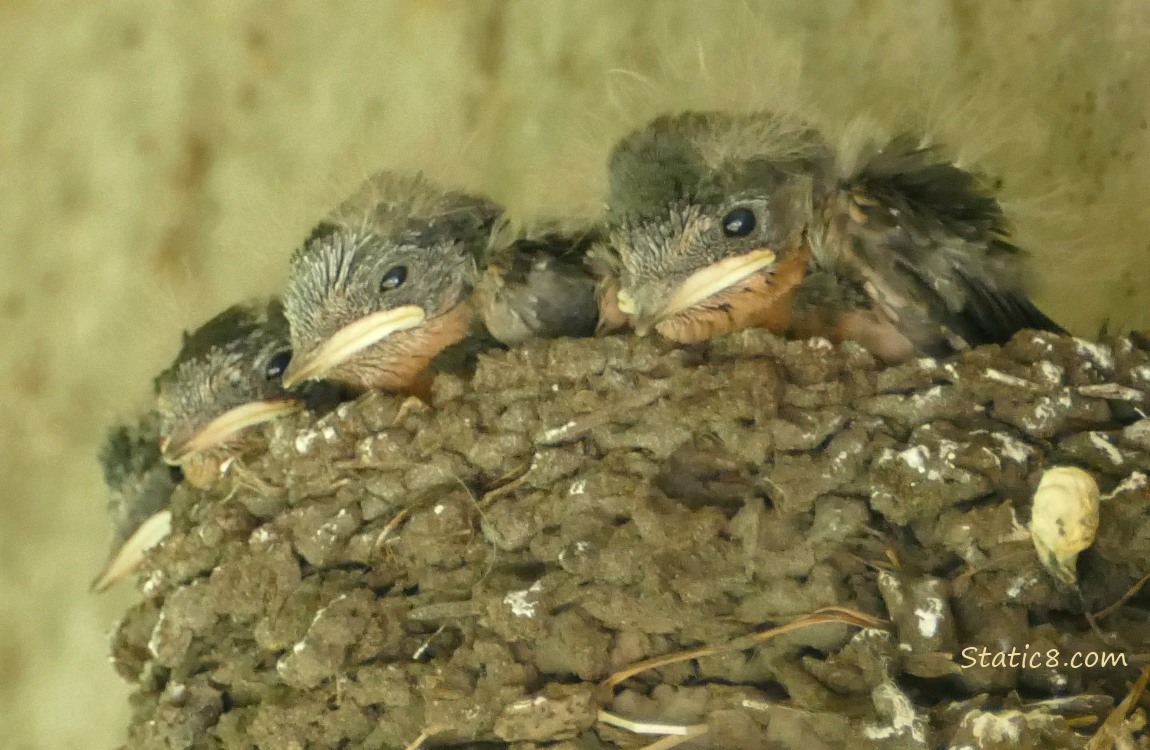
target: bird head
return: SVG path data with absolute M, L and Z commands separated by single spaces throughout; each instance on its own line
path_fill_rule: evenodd
M 465 337 L 472 321 L 468 301 L 479 278 L 493 229 L 502 217 L 502 209 L 485 198 L 441 190 L 421 178 L 381 172 L 317 226 L 293 257 L 285 304 L 295 356 L 284 377 L 288 387 L 310 380 L 325 379 L 362 391 L 372 389 L 403 390 L 441 350 Z
M 831 166 L 830 151 L 814 130 L 765 113 L 739 115 L 711 112 L 690 112 L 658 118 L 625 138 L 613 149 L 609 163 L 610 194 L 607 210 L 607 224 L 619 280 L 618 308 L 632 318 L 640 334 L 651 328 L 676 341 L 693 341 L 759 322 L 774 295 L 782 294 L 805 271 L 806 256 L 799 248 L 814 205 L 816 191 L 824 189 Z
M 156 379 L 157 408 L 160 418 L 160 447 L 164 461 L 173 465 L 183 465 L 198 454 L 211 449 L 227 449 L 249 428 L 303 408 L 303 399 L 285 390 L 281 378 L 292 356 L 286 321 L 278 299 L 233 306 L 185 337 L 181 352 L 172 366 Z

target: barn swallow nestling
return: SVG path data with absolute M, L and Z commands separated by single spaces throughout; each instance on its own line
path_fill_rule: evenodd
M 586 337 L 596 333 L 599 312 L 596 297 L 596 279 L 588 265 L 588 250 L 604 239 L 600 227 L 586 226 L 574 230 L 545 224 L 493 252 L 478 291 L 480 314 L 488 332 L 503 345 L 513 346 L 531 338 Z
M 113 528 L 112 552 L 102 571 L 92 584 L 92 591 L 104 591 L 133 571 L 142 559 L 145 551 L 166 536 L 170 528 L 169 498 L 181 478 L 179 469 L 168 465 L 162 460 L 159 447 L 160 421 L 157 412 L 149 412 L 135 425 L 119 425 L 110 430 L 101 449 L 99 456 L 105 482 L 110 492 L 108 508 Z
M 493 232 L 503 219 L 503 209 L 484 197 L 440 189 L 419 176 L 382 172 L 369 179 L 357 192 L 319 223 L 293 257 L 289 284 L 284 300 L 295 356 L 283 379 L 288 387 L 310 380 L 325 379 L 355 390 L 410 391 L 431 360 L 444 349 L 469 336 L 475 316 L 471 298 L 483 268 Z
M 231 457 L 242 455 L 254 443 L 250 428 L 305 407 L 305 396 L 288 393 L 281 384 L 282 374 L 291 356 L 287 323 L 278 299 L 249 302 L 229 308 L 186 335 L 176 361 L 156 379 L 156 407 L 133 427 L 121 426 L 111 429 L 99 456 L 111 497 L 109 509 L 113 525 L 113 552 L 92 588 L 101 592 L 132 572 L 142 560 L 145 551 L 165 537 L 170 529 L 169 498 L 182 478 L 199 487 L 211 484 L 219 475 L 222 464 Z
M 156 379 L 157 411 L 160 417 L 160 448 L 165 462 L 181 467 L 189 483 L 200 487 L 215 481 L 225 460 L 245 453 L 255 439 L 250 428 L 305 408 L 304 396 L 286 390 L 282 381 L 292 356 L 287 322 L 280 302 L 274 299 L 235 305 L 216 316 L 191 334 L 185 335 L 183 347 L 175 362 Z
M 1001 206 L 976 176 L 941 158 L 936 151 L 900 137 L 851 162 L 836 154 L 816 130 L 770 113 L 690 112 L 659 118 L 623 139 L 612 151 L 607 222 L 619 287 L 617 304 L 641 333 L 651 328 L 676 342 L 698 341 L 743 327 L 758 326 L 798 335 L 857 340 L 883 361 L 898 361 L 920 354 L 942 354 L 982 343 L 1003 342 L 1021 328 L 1062 330 L 1031 303 L 1021 288 L 1021 252 L 1009 241 Z

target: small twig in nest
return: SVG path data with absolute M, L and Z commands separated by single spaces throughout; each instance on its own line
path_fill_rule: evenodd
M 862 628 L 881 628 L 887 623 L 882 619 L 847 608 L 834 606 L 823 608 L 783 625 L 742 637 L 723 645 L 702 647 L 644 660 L 611 675 L 604 682 L 605 687 L 612 688 L 634 675 L 647 670 L 729 651 L 743 650 L 782 634 L 815 625 L 838 622 Z
M 1117 611 L 1139 592 L 1144 585 L 1150 580 L 1150 572 L 1140 579 L 1131 587 L 1114 603 L 1094 613 L 1093 616 L 1097 621 L 1105 618 Z
M 638 734 L 644 734 L 665 735 L 662 739 L 645 746 L 640 750 L 666 750 L 707 733 L 708 729 L 706 724 L 683 725 L 631 720 L 600 709 L 597 715 L 598 720 L 602 723 L 620 728 Z
M 393 531 L 402 523 L 407 519 L 410 514 L 408 510 L 405 508 L 400 510 L 386 523 L 377 536 L 373 546 L 377 548 L 384 543 Z
M 1146 665 L 1143 669 L 1139 677 L 1121 703 L 1113 709 L 1087 745 L 1085 750 L 1109 750 L 1117 745 L 1120 727 L 1128 713 L 1140 697 L 1150 679 L 1150 665 Z
M 434 725 L 425 729 L 410 743 L 403 750 L 416 750 L 429 738 L 433 735 L 441 731 L 444 728 Z
M 523 485 L 532 465 L 531 461 L 526 464 L 503 475 L 495 480 L 493 488 L 484 493 L 482 497 L 476 502 L 477 507 L 482 508 L 489 507 L 494 500 L 517 489 Z

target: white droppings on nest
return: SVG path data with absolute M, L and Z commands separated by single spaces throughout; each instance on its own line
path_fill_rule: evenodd
M 1141 472 L 1135 471 L 1119 483 L 1111 492 L 1105 495 L 1100 499 L 1108 500 L 1120 494 L 1127 492 L 1133 492 L 1145 489 L 1148 484 L 1147 476 Z
M 931 402 L 939 399 L 942 395 L 942 386 L 936 385 L 921 393 L 916 393 L 911 396 L 911 402 L 913 407 L 917 408 L 921 408 Z
M 940 624 L 944 615 L 944 604 L 940 597 L 930 597 L 920 606 L 915 608 L 914 613 L 918 621 L 918 631 L 925 638 L 934 638 L 938 633 Z
M 1005 593 L 1008 598 L 1016 600 L 1021 596 L 1023 592 L 1037 583 L 1037 579 L 1032 575 L 1026 574 L 1015 577 L 1011 580 Z
M 885 570 L 880 570 L 878 576 L 878 581 L 886 597 L 890 599 L 891 608 L 897 608 L 901 606 L 903 601 L 903 594 L 901 586 L 901 582 L 896 576 Z
M 1051 574 L 1068 584 L 1076 583 L 1075 565 L 1078 554 L 1093 543 L 1098 528 L 1100 492 L 1097 484 L 1091 475 L 1076 467 L 1054 467 L 1044 472 L 1034 496 L 1030 528 L 1031 537 L 1041 562 Z
M 221 476 L 225 475 L 228 471 L 234 464 L 236 460 L 234 456 L 228 456 L 219 466 L 219 472 Z
M 545 704 L 549 701 L 543 696 L 534 696 L 536 697 L 519 700 L 506 707 L 506 712 L 521 712 L 530 710 L 535 707 Z
M 872 724 L 864 725 L 864 733 L 869 739 L 878 740 L 909 735 L 915 742 L 926 745 L 925 721 L 916 714 L 912 702 L 894 683 L 887 681 L 872 690 L 872 699 L 879 710 L 889 714 L 889 724 Z
M 916 358 L 916 364 L 920 370 L 929 371 L 937 368 L 937 359 L 930 357 Z
M 1033 419 L 1023 420 L 1023 426 L 1029 431 L 1040 431 L 1058 417 L 1059 412 L 1055 406 L 1067 409 L 1071 406 L 1072 402 L 1068 394 L 1063 393 L 1055 399 L 1045 396 L 1040 399 L 1033 410 Z
M 581 479 L 572 483 L 568 491 L 568 495 L 581 495 L 585 494 L 586 486 L 586 480 Z
M 333 443 L 337 441 L 339 436 L 334 426 L 330 425 L 327 425 L 322 428 L 322 434 L 325 440 L 330 443 Z
M 277 535 L 270 530 L 267 526 L 260 526 L 252 532 L 249 538 L 249 544 L 254 544 L 265 545 L 275 539 Z
M 1113 355 L 1109 347 L 1099 343 L 1089 341 L 1075 337 L 1074 342 L 1077 350 L 1080 355 L 1089 359 L 1100 368 L 1104 370 L 1113 370 L 1115 365 Z
M 953 466 L 953 462 L 957 456 L 958 451 L 960 446 L 956 443 L 950 440 L 943 439 L 938 442 L 939 459 L 949 466 Z
M 509 606 L 514 615 L 520 617 L 534 617 L 538 601 L 534 594 L 538 594 L 542 589 L 541 581 L 537 581 L 527 589 L 507 594 L 504 598 L 504 603 Z
M 1029 458 L 1033 453 L 1033 449 L 1018 440 L 1007 434 L 1002 432 L 994 432 L 989 435 L 1000 444 L 1003 456 L 1021 465 L 1026 463 Z
M 951 380 L 957 382 L 960 378 L 959 372 L 953 363 L 946 363 L 943 367 L 944 371 Z
M 160 643 L 163 637 L 162 631 L 166 623 L 167 614 L 165 609 L 161 609 L 158 616 L 155 624 L 150 635 L 147 648 L 153 658 L 158 658 L 160 654 Z
M 296 452 L 302 455 L 307 453 L 316 439 L 320 435 L 313 429 L 309 429 L 298 433 L 295 439 L 294 444 Z
M 1050 385 L 1054 386 L 1061 385 L 1064 375 L 1063 368 L 1049 361 L 1043 360 L 1038 363 L 1039 372 L 1045 381 Z
M 828 339 L 821 337 L 813 337 L 807 340 L 807 348 L 813 351 L 830 351 L 834 349 L 833 344 Z
M 1032 336 L 1031 343 L 1039 345 L 1043 347 L 1044 351 L 1049 352 L 1053 351 L 1053 347 L 1047 340 L 1040 336 L 1036 335 Z
M 983 372 L 986 379 L 1014 387 L 1032 390 L 1037 390 L 1038 386 L 1032 382 L 1003 372 L 993 368 L 988 368 Z
M 336 516 L 322 524 L 316 531 L 313 537 L 318 540 L 322 539 L 333 540 L 340 536 L 341 520 L 348 518 L 350 514 L 346 508 L 339 510 Z
M 1112 464 L 1116 466 L 1122 465 L 1124 461 L 1122 454 L 1101 432 L 1093 431 L 1089 433 L 1090 443 L 1105 454 Z
M 892 638 L 892 634 L 887 630 L 880 628 L 867 627 L 861 629 L 851 637 L 850 642 L 853 644 L 876 640 L 885 642 L 889 642 Z
M 339 595 L 333 599 L 326 605 L 317 610 L 309 626 L 309 630 L 315 626 L 330 607 L 347 598 L 347 593 Z
M 559 385 L 557 383 L 553 384 L 552 384 L 550 388 L 552 392 L 554 392 L 558 393 L 560 389 Z
M 921 473 L 926 473 L 926 467 L 925 462 L 930 456 L 930 450 L 925 446 L 920 445 L 918 446 L 913 446 L 902 451 L 897 454 L 900 459 L 911 468 Z
M 145 581 L 142 587 L 142 591 L 145 597 L 150 598 L 156 595 L 160 590 L 164 577 L 162 571 L 157 569 L 150 574 Z
M 544 432 L 542 437 L 545 442 L 550 442 L 561 438 L 569 431 L 577 426 L 577 422 L 572 420 L 558 427 L 549 429 Z
M 1026 724 L 1026 719 L 1023 713 L 1016 710 L 1007 710 L 997 713 L 980 711 L 975 709 L 963 717 L 962 723 L 970 728 L 972 735 L 983 745 L 990 743 L 1019 742 L 1022 727 Z
M 339 405 L 334 412 L 339 420 L 345 420 L 350 412 L 351 406 L 351 402 L 347 402 Z
M 445 505 L 441 503 L 436 505 L 433 509 L 433 513 L 436 515 L 441 515 L 446 509 Z

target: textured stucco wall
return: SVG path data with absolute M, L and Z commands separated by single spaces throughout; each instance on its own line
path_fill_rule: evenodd
M 102 489 L 93 453 L 107 423 L 144 405 L 151 375 L 172 355 L 180 331 L 239 298 L 277 288 L 293 244 L 317 214 L 377 166 L 424 167 L 439 178 L 490 191 L 521 214 L 594 207 L 604 151 L 611 140 L 655 110 L 693 106 L 801 106 L 834 131 L 861 114 L 870 123 L 862 131 L 921 126 L 954 146 L 956 154 L 1000 177 L 1022 241 L 1034 254 L 1040 302 L 1079 333 L 1093 332 L 1106 315 L 1119 327 L 1150 326 L 1150 18 L 1142 1 L 1002 3 L 987 0 L 727 2 L 585 0 L 432 2 L 223 0 L 199 3 L 15 1 L 0 7 L 0 473 L 0 747 L 107 747 L 119 741 L 126 718 L 125 689 L 104 662 L 105 631 L 133 594 L 125 590 L 97 599 L 86 588 L 106 552 Z

